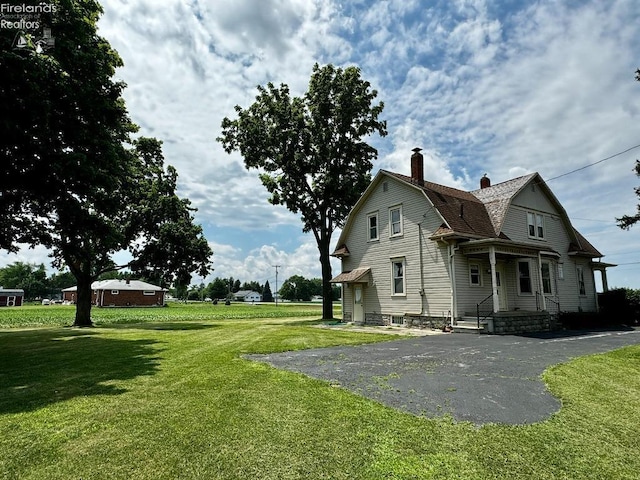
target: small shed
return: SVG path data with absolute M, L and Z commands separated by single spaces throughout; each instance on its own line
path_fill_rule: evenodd
M 22 306 L 24 301 L 24 289 L 7 289 L 0 286 L 0 307 L 5 307 Z
M 114 280 L 94 281 L 91 286 L 92 292 L 92 304 L 98 306 L 128 307 L 139 306 L 165 306 L 165 299 L 166 289 L 138 280 Z M 62 290 L 64 302 L 76 303 L 77 299 L 77 286 Z

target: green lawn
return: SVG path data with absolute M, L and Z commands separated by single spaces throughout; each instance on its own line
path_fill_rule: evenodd
M 300 318 L 251 318 L 250 305 L 226 310 L 236 318 L 216 317 L 218 311 L 203 305 L 158 309 L 133 324 L 137 310 L 94 310 L 95 329 L 77 329 L 58 327 L 19 328 L 2 313 L 0 324 L 15 326 L 0 331 L 0 479 L 374 479 L 637 479 L 640 467 L 640 347 L 630 347 L 607 354 L 582 358 L 546 371 L 545 380 L 563 402 L 562 410 L 547 421 L 530 426 L 475 425 L 454 422 L 449 418 L 429 419 L 403 414 L 320 381 L 242 359 L 242 353 L 259 353 L 335 345 L 380 341 L 390 336 L 315 328 L 318 316 L 305 318 L 292 306 L 286 306 Z M 51 307 L 34 308 L 33 315 L 52 316 Z

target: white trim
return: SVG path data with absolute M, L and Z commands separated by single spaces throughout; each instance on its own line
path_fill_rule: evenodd
M 541 240 L 545 239 L 545 223 L 543 214 L 528 210 L 526 213 L 527 217 L 527 233 L 529 238 Z M 531 229 L 533 226 L 533 234 L 531 234 Z
M 406 297 L 406 266 L 405 257 L 396 257 L 391 259 L 391 296 L 401 296 Z M 397 278 L 402 280 L 402 292 L 396 292 L 396 282 Z M 396 265 L 400 264 L 401 268 L 399 272 L 399 276 L 396 276 Z
M 402 204 L 389 207 L 389 236 L 390 238 L 403 236 L 403 217 Z M 396 209 L 399 213 L 399 219 L 397 222 L 393 222 L 392 217 L 392 212 L 396 211 Z M 394 233 L 393 229 L 394 223 L 399 225 L 399 232 Z
M 472 287 L 482 287 L 483 283 L 483 278 L 481 264 L 478 262 L 474 263 L 469 263 L 468 267 L 469 275 L 469 285 Z M 477 276 L 477 282 L 473 283 L 474 275 Z M 474 274 L 472 270 L 474 266 L 478 271 Z
M 533 286 L 533 278 L 531 272 L 532 272 L 530 259 L 518 259 L 516 263 L 517 288 L 518 295 L 523 296 L 532 296 L 534 291 Z M 520 265 L 522 263 L 528 265 L 528 274 L 530 292 L 524 292 L 521 290 Z
M 379 241 L 379 232 L 380 228 L 378 211 L 368 214 L 367 215 L 367 242 Z M 372 218 L 375 218 L 375 233 L 376 233 L 375 237 L 372 237 L 371 234 L 372 227 L 370 222 Z

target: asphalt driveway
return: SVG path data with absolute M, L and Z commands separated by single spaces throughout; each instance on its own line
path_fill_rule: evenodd
M 543 334 L 535 336 L 506 336 L 455 334 L 415 337 L 367 345 L 318 349 L 262 355 L 250 355 L 246 358 L 327 381 L 358 394 L 406 412 L 433 417 L 448 413 L 458 420 L 479 424 L 492 423 L 519 424 L 541 421 L 560 409 L 560 401 L 548 392 L 541 378 L 542 372 L 548 367 L 583 355 L 607 352 L 627 345 L 640 344 L 640 329 L 568 332 Z

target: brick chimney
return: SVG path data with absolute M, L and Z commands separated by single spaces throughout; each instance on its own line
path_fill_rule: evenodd
M 485 173 L 483 177 L 480 180 L 480 188 L 483 189 L 487 188 L 491 186 L 491 182 L 489 178 L 486 173 Z
M 413 183 L 423 186 L 424 184 L 424 161 L 423 156 L 420 152 L 422 148 L 414 148 L 412 151 L 414 152 L 411 157 L 411 178 Z

